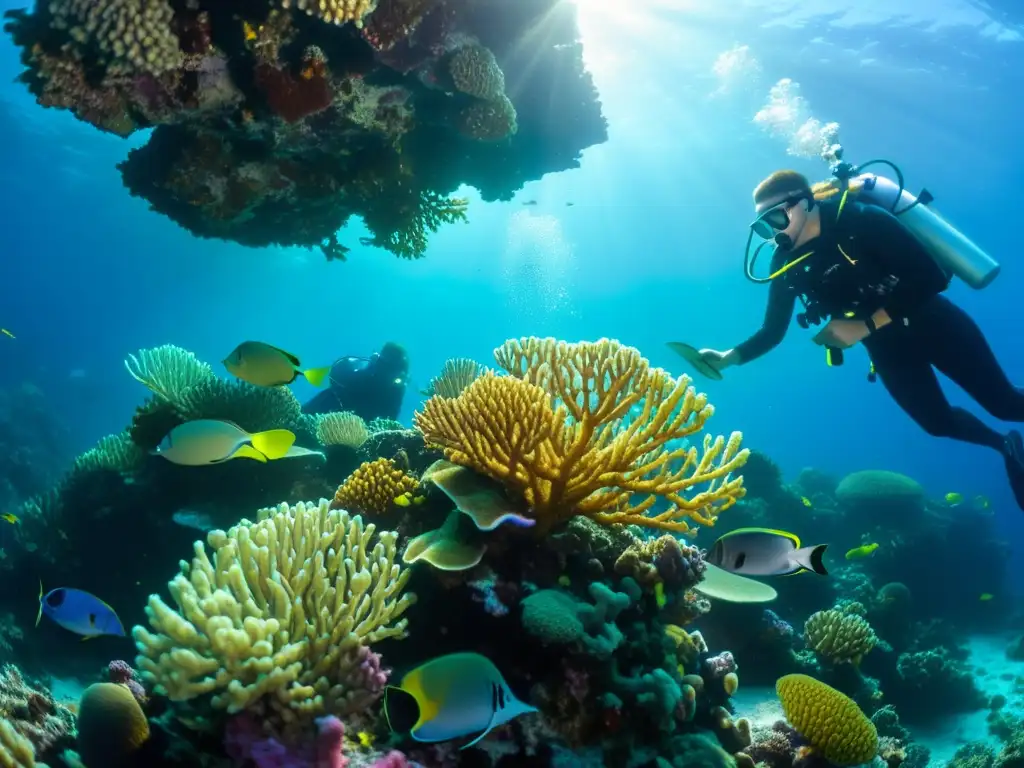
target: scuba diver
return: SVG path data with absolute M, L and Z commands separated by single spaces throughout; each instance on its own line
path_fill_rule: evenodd
M 336 411 L 352 411 L 368 422 L 376 418 L 397 420 L 401 410 L 408 378 L 409 364 L 407 355 L 403 347 L 393 342 L 389 342 L 369 358 L 351 357 L 340 358 L 332 367 L 329 376 L 329 387 L 316 395 L 301 407 L 304 413 L 312 415 Z
M 763 326 L 749 338 L 728 351 L 672 345 L 705 374 L 719 379 L 724 368 L 749 363 L 776 347 L 785 336 L 799 298 L 805 310 L 796 316 L 802 328 L 827 322 L 813 340 L 825 348 L 829 365 L 842 365 L 842 350 L 862 342 L 871 360 L 870 382 L 877 377 L 901 409 L 929 434 L 988 447 L 1001 454 L 1017 504 L 1024 510 L 1024 443 L 1018 430 L 1002 435 L 965 410 L 948 403 L 935 372 L 943 373 L 997 420 L 1024 422 L 1024 392 L 1012 385 L 974 319 L 943 295 L 954 273 L 975 287 L 984 287 L 1000 269 L 985 253 L 925 206 L 933 199 L 926 189 L 916 198 L 905 191 L 901 172 L 888 161 L 872 161 L 889 164 L 899 176 L 899 186 L 884 177 L 867 174 L 853 178 L 861 169 L 845 164 L 846 174 L 836 173 L 838 181 L 812 185 L 796 171 L 777 171 L 758 185 L 753 193 L 756 216 L 747 245 L 746 270 L 749 279 L 770 285 Z M 775 246 L 768 278 L 754 278 L 750 246 L 754 235 Z M 897 212 L 896 204 L 911 201 Z

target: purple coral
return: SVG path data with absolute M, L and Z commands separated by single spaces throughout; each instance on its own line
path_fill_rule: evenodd
M 147 695 L 138 675 L 128 662 L 121 660 L 113 660 L 108 665 L 107 672 L 110 682 L 126 686 L 131 692 L 136 700 L 141 704 L 145 704 L 147 700 Z
M 707 658 L 705 662 L 707 669 L 715 679 L 721 678 L 730 673 L 737 671 L 738 667 L 732 653 L 727 650 L 714 656 Z
M 764 635 L 766 640 L 788 646 L 792 645 L 796 638 L 796 632 L 792 625 L 787 622 L 780 617 L 773 611 L 769 609 L 765 609 L 762 615 L 761 622 L 764 628 Z
M 317 731 L 315 738 L 309 742 L 294 746 L 287 746 L 273 738 L 264 735 L 255 719 L 246 713 L 230 718 L 226 726 L 224 747 L 229 756 L 239 764 L 249 760 L 258 768 L 348 768 L 350 761 L 343 755 L 344 741 L 344 725 L 337 717 L 329 716 L 316 719 Z M 392 751 L 369 763 L 370 768 L 406 768 L 410 765 L 402 752 Z
M 391 670 L 382 667 L 380 655 L 374 652 L 364 645 L 358 648 L 348 671 L 345 683 L 349 690 L 346 713 L 354 713 L 364 711 L 375 703 L 384 692 Z

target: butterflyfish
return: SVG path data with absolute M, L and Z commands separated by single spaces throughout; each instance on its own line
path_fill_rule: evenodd
M 870 556 L 878 549 L 879 545 L 878 543 L 871 543 L 869 544 L 861 545 L 846 552 L 845 559 L 852 560 L 862 559 Z
M 276 429 L 251 434 L 232 422 L 212 419 L 201 419 L 183 423 L 170 431 L 153 452 L 171 462 L 183 466 L 203 466 L 220 463 L 236 458 L 248 458 L 262 462 L 286 457 L 296 437 L 290 430 Z
M 71 588 L 54 588 L 44 595 L 42 583 L 40 581 L 39 606 L 36 622 L 37 627 L 44 614 L 63 628 L 80 635 L 85 639 L 102 635 L 125 636 L 124 628 L 114 610 L 106 603 L 88 592 Z
M 265 343 L 254 341 L 247 341 L 238 345 L 223 362 L 228 371 L 236 377 L 256 386 L 273 387 L 290 384 L 297 376 L 302 375 L 314 386 L 322 386 L 330 371 L 330 366 L 303 370 L 299 358 L 285 351 Z
M 384 710 L 389 726 L 396 732 L 409 732 L 413 739 L 423 742 L 441 742 L 477 734 L 463 749 L 480 741 L 493 729 L 523 714 L 537 712 L 535 708 L 522 702 L 512 693 L 499 670 L 489 659 L 477 653 L 461 652 L 435 658 L 406 674 L 399 685 L 385 687 Z
M 708 562 L 731 573 L 749 576 L 769 576 L 795 574 L 804 571 L 812 571 L 821 575 L 828 573 L 823 563 L 823 555 L 828 545 L 801 547 L 800 539 L 794 534 L 779 530 L 760 528 L 742 528 L 724 535 L 715 542 L 707 558 Z

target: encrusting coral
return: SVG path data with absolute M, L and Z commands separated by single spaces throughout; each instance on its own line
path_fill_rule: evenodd
M 416 490 L 420 482 L 404 470 L 393 459 L 381 458 L 360 465 L 337 490 L 330 506 L 334 509 L 345 509 L 353 512 L 383 514 L 394 506 L 396 499 Z
M 740 449 L 742 434 L 735 431 L 729 438 L 705 436 L 703 446 L 666 450 L 666 443 L 700 433 L 714 412 L 705 395 L 696 393 L 687 376 L 676 379 L 649 364 L 637 350 L 607 339 L 572 344 L 533 337 L 509 341 L 495 351 L 495 359 L 508 375 L 486 372 L 455 398 L 431 397 L 413 419 L 428 444 L 440 446 L 448 460 L 496 478 L 523 496 L 543 533 L 579 514 L 601 523 L 635 524 L 680 533 L 692 533 L 691 524 L 712 526 L 718 514 L 743 496 L 742 477 L 733 475 L 744 463 L 749 451 Z M 660 498 L 671 503 L 668 511 L 648 514 Z M 632 407 L 639 406 L 641 415 L 626 420 Z
M 863 656 L 873 648 L 877 642 L 877 637 L 869 624 L 863 617 L 852 611 L 833 608 L 812 614 L 806 622 L 804 640 L 806 645 L 810 648 L 822 659 L 832 664 L 847 663 L 859 664 Z
M 257 523 L 244 520 L 228 531 L 212 531 L 207 538 L 215 553 L 211 563 L 201 542 L 196 542 L 194 559 L 168 584 L 177 610 L 153 594 L 145 611 L 153 631 L 137 625 L 132 631 L 139 653 L 137 665 L 146 680 L 174 702 L 211 694 L 213 709 L 234 713 L 262 705 L 272 728 L 306 727 L 322 714 L 358 712 L 382 692 L 379 662 L 367 648 L 381 639 L 406 635 L 406 621 L 400 617 L 416 597 L 403 593 L 410 574 L 396 563 L 396 533 L 385 531 L 375 535 L 375 526 L 321 502 L 259 510 Z

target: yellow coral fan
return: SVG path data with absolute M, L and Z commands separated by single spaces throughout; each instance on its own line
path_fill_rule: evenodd
M 776 690 L 787 719 L 799 734 L 809 741 L 829 762 L 839 766 L 850 766 L 870 762 L 878 752 L 878 739 L 875 727 L 853 700 L 822 682 L 803 674 L 791 674 L 777 680 Z
M 46 766 L 35 763 L 35 753 L 32 743 L 27 739 L 19 734 L 7 719 L 0 717 L 0 765 L 4 768 L 46 768 Z
M 832 663 L 848 663 L 859 664 L 863 656 L 875 646 L 877 638 L 870 625 L 863 617 L 851 612 L 837 609 L 816 612 L 809 617 L 805 625 L 805 644 L 822 658 Z
M 365 421 L 355 413 L 344 411 L 342 412 L 332 412 L 316 416 L 314 428 L 318 440 L 323 446 L 340 445 L 355 448 L 361 447 L 369 437 L 369 432 Z
M 579 513 L 602 523 L 630 523 L 681 533 L 691 532 L 691 523 L 712 526 L 718 514 L 743 496 L 742 478 L 729 476 L 741 467 L 750 452 L 739 449 L 742 435 L 735 431 L 729 438 L 705 436 L 702 447 L 667 449 L 666 444 L 701 432 L 714 410 L 704 394 L 697 394 L 686 376 L 674 380 L 667 372 L 651 367 L 637 350 L 606 339 L 573 344 L 548 339 L 529 338 L 509 341 L 495 351 L 496 360 L 511 376 L 484 373 L 456 398 L 432 397 L 413 419 L 429 444 L 441 447 L 449 460 L 487 474 L 518 491 L 532 508 L 541 533 Z M 672 506 L 661 514 L 646 514 L 661 497 Z M 630 417 L 634 405 L 640 413 Z
M 420 482 L 414 477 L 408 474 L 392 459 L 382 458 L 376 460 L 362 463 L 336 491 L 331 507 L 362 513 L 372 513 L 381 514 L 392 508 L 395 499 L 416 490 Z
M 211 706 L 233 714 L 258 703 L 279 721 L 301 724 L 326 713 L 342 715 L 367 705 L 359 664 L 365 657 L 364 647 L 388 637 L 405 637 L 407 621 L 400 618 L 415 596 L 403 593 L 410 573 L 396 562 L 396 533 L 387 531 L 375 535 L 375 526 L 321 502 L 260 510 L 258 522 L 243 521 L 228 531 L 212 531 L 207 539 L 215 551 L 211 562 L 201 542 L 196 542 L 194 559 L 168 584 L 177 610 L 153 594 L 145 609 L 153 632 L 139 625 L 132 630 L 138 651 L 137 665 L 159 693 L 179 702 L 212 692 Z

